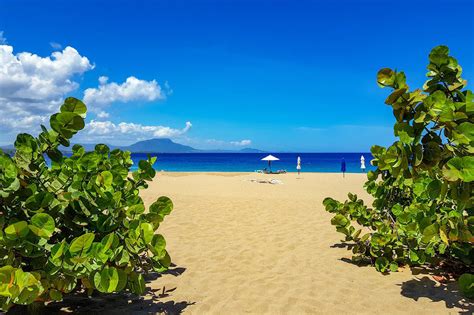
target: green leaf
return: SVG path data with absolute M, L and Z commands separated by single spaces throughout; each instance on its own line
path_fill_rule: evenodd
M 50 206 L 54 199 L 54 195 L 51 193 L 46 191 L 42 191 L 29 197 L 26 201 L 25 204 L 26 207 L 31 210 L 36 211 L 40 209 L 44 209 Z
M 466 273 L 462 275 L 461 276 L 458 281 L 459 287 L 462 294 L 468 298 L 474 298 L 474 274 Z
M 60 150 L 59 150 L 56 148 L 52 149 L 51 149 L 47 151 L 46 152 L 48 157 L 54 162 L 58 163 L 62 160 L 63 156 L 63 155 Z
M 122 250 L 118 256 L 117 255 L 116 262 L 118 266 L 125 266 L 129 263 L 130 259 L 130 256 L 126 250 Z
M 149 223 L 142 223 L 140 226 L 141 236 L 145 244 L 146 244 L 150 243 L 153 237 L 154 233 L 153 225 Z
M 29 225 L 29 229 L 35 234 L 40 237 L 48 239 L 51 237 L 54 232 L 55 228 L 55 224 L 54 220 L 49 214 L 45 213 L 39 213 L 34 215 L 31 219 L 31 225 Z
M 119 292 L 125 288 L 127 280 L 127 276 L 123 270 L 113 267 L 105 266 L 102 270 L 95 273 L 93 278 L 94 282 L 94 285 L 99 292 L 106 293 Z
M 406 88 L 400 88 L 391 93 L 390 96 L 386 99 L 385 103 L 389 105 L 391 105 L 395 103 L 407 90 Z
M 165 254 L 166 242 L 163 236 L 159 234 L 155 234 L 152 239 L 148 247 L 153 254 L 155 256 L 159 258 L 163 258 Z
M 455 157 L 449 160 L 443 169 L 443 175 L 447 180 L 452 181 L 461 180 L 465 182 L 470 182 L 474 181 L 474 156 L 466 156 L 462 157 Z
M 428 194 L 431 199 L 435 199 L 439 197 L 441 192 L 442 182 L 436 179 L 435 179 L 428 184 L 427 189 Z
M 378 257 L 375 262 L 375 267 L 377 271 L 382 272 L 386 272 L 389 266 L 389 262 L 387 258 L 383 257 Z
M 423 231 L 423 236 L 422 240 L 426 243 L 427 243 L 434 237 L 440 235 L 438 234 L 439 230 L 439 226 L 438 223 L 433 223 L 425 228 Z
M 87 111 L 87 108 L 85 104 L 80 100 L 72 97 L 69 97 L 65 99 L 64 103 L 61 107 L 60 110 L 62 113 L 67 112 L 75 113 L 75 114 L 79 115 L 83 118 L 85 118 L 85 115 Z
M 49 297 L 50 295 L 51 300 L 56 301 L 61 301 L 63 300 L 63 296 L 61 292 L 61 291 L 55 289 L 51 289 L 49 292 Z
M 454 135 L 455 137 L 456 142 L 460 144 L 469 144 L 474 141 L 474 124 L 469 122 L 464 122 L 460 124 L 460 125 L 456 127 Z
M 423 146 L 419 144 L 418 144 L 414 146 L 414 155 L 415 157 L 414 162 L 414 166 L 418 166 L 422 163 L 423 159 Z
M 395 81 L 395 77 L 396 73 L 392 70 L 388 68 L 384 68 L 379 71 L 377 75 L 377 82 L 379 86 L 383 87 L 387 86 L 391 86 L 393 85 Z
M 128 283 L 127 283 L 129 288 L 131 292 L 137 295 L 143 295 L 145 291 L 146 287 L 145 286 L 145 281 L 142 274 L 137 273 L 132 271 L 129 275 Z
M 62 256 L 66 247 L 66 243 L 64 239 L 61 243 L 57 243 L 51 248 L 50 259 L 54 261 L 60 259 Z
M 93 242 L 95 237 L 94 233 L 86 233 L 74 239 L 71 244 L 69 248 L 69 252 L 73 255 L 77 255 L 79 253 L 83 253 L 87 252 L 90 248 Z
M 112 232 L 104 237 L 101 241 L 102 246 L 102 252 L 104 253 L 110 249 L 115 242 L 119 243 L 118 242 L 117 237 L 114 232 Z
M 5 237 L 10 240 L 15 240 L 23 238 L 27 236 L 29 232 L 28 223 L 25 221 L 20 221 L 15 223 L 14 223 L 6 227 L 4 231 L 5 233 Z
M 95 147 L 94 151 L 100 154 L 104 154 L 105 155 L 110 153 L 110 149 L 107 145 L 103 144 L 97 144 Z
M 80 115 L 70 112 L 63 112 L 61 113 L 55 114 L 51 116 L 50 121 L 51 128 L 62 136 L 66 138 L 66 139 L 70 139 L 74 134 L 83 129 L 85 125 L 84 120 Z
M 419 257 L 416 251 L 412 250 L 410 250 L 409 253 L 409 257 L 411 261 L 411 262 L 416 263 L 419 261 Z
M 446 46 L 442 46 L 442 45 L 436 47 L 432 49 L 429 55 L 429 58 L 430 62 L 434 64 L 439 67 L 439 66 L 443 65 L 448 64 L 449 60 L 448 58 L 449 52 L 449 48 Z
M 392 207 L 391 211 L 396 217 L 400 216 L 403 212 L 403 208 L 400 204 L 396 204 Z
M 395 136 L 398 136 L 403 143 L 407 144 L 411 144 L 414 140 L 414 132 L 413 127 L 408 124 L 404 122 L 400 123 L 396 123 L 394 129 Z
M 96 183 L 99 186 L 103 186 L 107 188 L 111 187 L 113 182 L 113 174 L 109 171 L 103 171 L 97 176 Z
M 369 180 L 376 180 L 378 176 L 378 174 L 377 173 L 373 171 L 371 171 L 367 172 L 368 181 Z
M 145 179 L 149 180 L 153 179 L 156 174 L 156 172 L 148 161 L 144 160 L 140 160 L 139 163 L 139 168 L 143 173 L 145 175 Z
M 127 215 L 132 216 L 140 214 L 144 212 L 145 211 L 145 207 L 142 203 L 138 203 L 128 207 L 127 211 Z
M 390 262 L 390 271 L 395 272 L 398 270 L 398 264 L 396 262 L 392 262 L 391 264 Z
M 154 213 L 158 214 L 162 217 L 163 217 L 170 214 L 173 208 L 173 204 L 170 198 L 163 196 L 161 197 L 160 197 L 151 205 L 149 209 L 150 213 Z
M 336 216 L 331 219 L 331 224 L 336 226 L 337 227 L 347 227 L 350 223 L 350 222 L 344 215 L 340 214 L 336 214 Z
M 162 258 L 156 257 L 152 257 L 153 265 L 153 270 L 156 272 L 162 272 L 167 270 L 171 264 L 171 259 L 167 252 L 165 250 Z

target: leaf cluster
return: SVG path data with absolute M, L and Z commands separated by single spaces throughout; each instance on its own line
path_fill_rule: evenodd
M 138 162 L 138 170 L 129 175 L 132 162 L 130 152 L 109 149 L 106 145 L 98 144 L 93 152 L 86 152 L 81 145 L 73 145 L 71 156 L 66 156 L 59 150 L 60 146 L 70 146 L 70 139 L 84 127 L 86 107 L 79 99 L 67 98 L 58 112 L 50 117 L 50 130 L 41 125 L 42 131 L 37 138 L 27 134 L 19 134 L 15 142 L 15 154 L 11 156 L 0 151 L 0 309 L 5 311 L 15 304 L 26 305 L 38 301 L 61 300 L 63 295 L 75 291 L 86 291 L 89 295 L 96 291 L 107 293 L 127 291 L 140 295 L 145 291 L 144 273 L 151 271 L 162 272 L 170 266 L 170 259 L 163 236 L 155 233 L 166 215 L 172 211 L 173 205 L 168 197 L 159 197 L 146 212 L 144 203 L 139 193 L 155 175 L 153 167 L 156 157 Z M 48 165 L 46 155 L 52 161 Z
M 394 133 L 398 140 L 388 147 L 373 146 L 371 151 L 374 158 L 371 162 L 377 169 L 368 173 L 368 180 L 364 187 L 375 198 L 370 208 L 354 195 L 349 193 L 349 199 L 343 203 L 327 197 L 323 203 L 327 211 L 336 214 L 331 222 L 353 245 L 354 261 L 369 260 L 379 272 L 396 271 L 400 265 L 432 265 L 451 264 L 460 273 L 465 273 L 459 283 L 465 294 L 472 296 L 473 288 L 474 248 L 474 104 L 473 92 L 465 89 L 467 82 L 461 77 L 462 69 L 455 58 L 449 55 L 449 49 L 445 46 L 437 46 L 429 54 L 427 80 L 422 89 L 410 90 L 404 73 L 386 68 L 378 71 L 377 84 L 393 90 L 384 102 L 392 108 L 395 119 Z

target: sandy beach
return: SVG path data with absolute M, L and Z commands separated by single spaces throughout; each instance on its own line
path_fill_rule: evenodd
M 345 179 L 339 174 L 308 173 L 300 174 L 270 175 L 239 173 L 159 173 L 149 188 L 142 194 L 146 203 L 150 204 L 157 196 L 166 195 L 174 201 L 175 209 L 158 230 L 166 237 L 168 249 L 176 266 L 164 275 L 147 283 L 155 294 L 164 294 L 150 304 L 138 305 L 132 310 L 180 312 L 195 314 L 232 314 L 249 313 L 253 314 L 352 313 L 385 313 L 442 314 L 472 311 L 472 306 L 463 301 L 454 284 L 440 285 L 426 271 L 405 269 L 389 275 L 382 275 L 370 267 L 359 267 L 349 262 L 352 253 L 343 247 L 340 234 L 330 224 L 331 214 L 325 212 L 320 202 L 327 196 L 343 199 L 349 190 L 370 201 L 362 187 L 366 177 L 362 174 L 348 174 Z M 282 183 L 276 185 L 252 182 L 252 179 L 280 179 Z

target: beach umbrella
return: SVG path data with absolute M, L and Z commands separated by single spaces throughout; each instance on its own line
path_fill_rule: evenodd
M 271 162 L 273 161 L 277 161 L 280 159 L 272 155 L 269 155 L 261 159 L 263 161 L 268 161 L 268 165 L 271 171 Z

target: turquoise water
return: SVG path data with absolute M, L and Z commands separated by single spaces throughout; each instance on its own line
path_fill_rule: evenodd
M 154 166 L 155 170 L 194 172 L 251 172 L 268 167 L 267 162 L 260 160 L 269 153 L 181 153 L 177 154 L 165 153 L 160 154 L 150 154 L 157 157 L 157 161 Z M 283 169 L 289 172 L 296 172 L 297 157 L 301 156 L 301 172 L 340 172 L 341 168 L 341 161 L 343 157 L 346 163 L 347 172 L 352 173 L 361 173 L 360 164 L 360 157 L 364 154 L 367 170 L 375 169 L 369 164 L 373 156 L 369 153 L 271 153 L 281 160 L 272 162 L 272 170 L 278 170 Z M 131 158 L 134 162 L 132 169 L 136 169 L 139 160 L 147 158 L 147 154 L 134 153 Z

